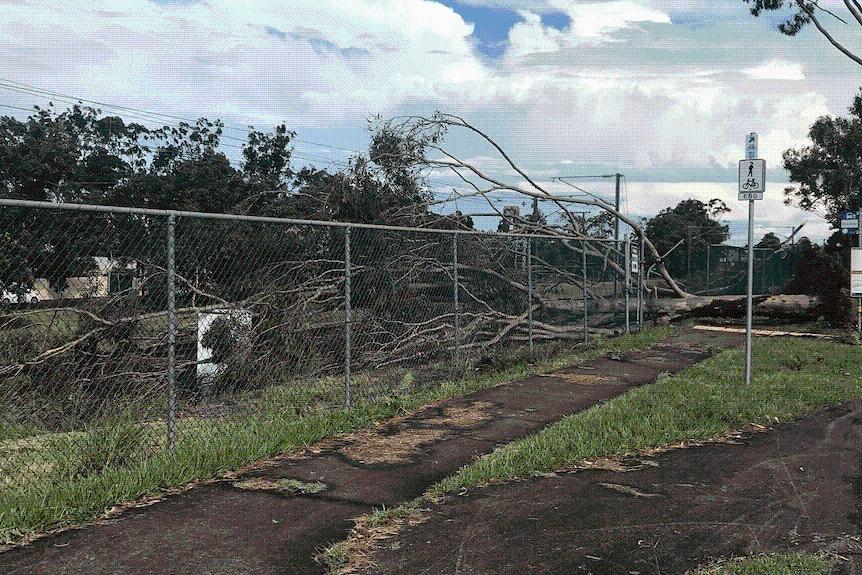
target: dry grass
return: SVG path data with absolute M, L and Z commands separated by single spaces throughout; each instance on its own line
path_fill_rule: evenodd
M 372 558 L 375 551 L 386 546 L 386 542 L 394 539 L 402 529 L 416 526 L 427 520 L 428 516 L 418 505 L 418 500 L 392 509 L 384 508 L 354 519 L 355 525 L 347 539 L 323 549 L 315 558 L 318 563 L 326 567 L 331 575 L 351 575 L 372 570 L 377 567 Z
M 385 425 L 358 432 L 347 438 L 340 450 L 346 457 L 363 464 L 392 464 L 408 462 L 419 453 L 423 447 L 439 441 L 457 429 L 471 427 L 489 418 L 489 409 L 494 405 L 486 402 L 474 402 L 469 405 L 443 408 L 441 414 L 429 417 L 415 416 L 410 419 L 400 418 Z M 440 427 L 431 428 L 417 427 L 413 423 L 428 424 Z
M 562 380 L 575 385 L 595 385 L 607 383 L 611 381 L 609 378 L 597 375 L 591 374 L 556 373 L 547 377 L 549 377 Z

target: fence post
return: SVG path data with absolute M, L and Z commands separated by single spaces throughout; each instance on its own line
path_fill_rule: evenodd
M 582 281 L 583 283 L 582 288 L 583 310 L 584 316 L 583 320 L 584 336 L 584 341 L 586 344 L 589 340 L 588 329 L 588 321 L 587 306 L 588 302 L 587 285 L 588 281 L 587 266 L 587 249 L 586 242 L 582 240 Z
M 528 332 L 529 350 L 532 355 L 534 349 L 533 334 L 533 314 L 532 310 L 533 294 L 532 258 L 532 249 L 531 238 L 526 238 L 526 262 L 527 268 L 528 290 Z
M 710 262 L 711 254 L 711 244 L 708 244 L 707 247 L 706 283 L 706 295 L 710 295 L 710 284 L 711 260 Z
M 167 365 L 168 397 L 167 422 L 167 439 L 169 451 L 174 451 L 176 435 L 176 379 L 175 368 L 176 360 L 175 356 L 176 334 L 175 281 L 175 217 L 172 213 L 168 218 L 167 241 L 167 264 L 166 268 L 167 286 L 167 326 L 168 348 Z
M 637 326 L 639 331 L 643 329 L 644 290 L 645 284 L 645 279 L 644 274 L 645 266 L 644 262 L 645 258 L 645 240 L 643 230 L 640 234 L 639 251 L 638 284 Z
M 344 253 L 344 258 L 345 262 L 344 266 L 344 290 L 345 304 L 344 309 L 345 313 L 344 332 L 345 357 L 344 362 L 345 378 L 344 401 L 347 408 L 351 407 L 351 339 L 352 331 L 351 284 L 351 227 L 347 226 L 345 230 Z
M 458 249 L 458 232 L 453 233 L 453 275 L 454 283 L 453 288 L 454 310 L 454 363 L 457 370 L 460 366 L 460 327 L 459 304 L 459 282 Z
M 630 331 L 630 312 L 629 314 L 630 300 L 631 268 L 630 262 L 631 252 L 631 239 L 629 234 L 625 234 L 625 253 L 624 257 L 625 267 L 624 302 L 625 308 L 625 332 L 627 335 Z

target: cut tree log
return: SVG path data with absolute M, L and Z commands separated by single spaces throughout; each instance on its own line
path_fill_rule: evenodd
M 743 318 L 746 313 L 746 296 L 696 296 L 683 299 L 664 299 L 652 300 L 648 304 L 646 313 L 665 317 L 672 321 L 685 318 L 704 317 Z M 753 297 L 754 315 L 787 320 L 815 320 L 819 312 L 818 300 L 810 296 L 802 295 L 762 295 Z

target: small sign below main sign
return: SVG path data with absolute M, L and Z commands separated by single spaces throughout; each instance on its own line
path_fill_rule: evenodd
M 752 159 L 750 160 L 742 160 L 739 164 L 739 200 L 762 200 L 765 189 L 766 173 L 765 160 L 759 159 Z
M 842 233 L 847 234 L 853 234 L 858 233 L 859 225 L 859 216 L 858 212 L 846 210 L 841 213 L 840 225 Z
M 758 133 L 753 133 L 748 134 L 746 138 L 746 159 L 751 160 L 758 158 L 758 144 L 759 140 Z

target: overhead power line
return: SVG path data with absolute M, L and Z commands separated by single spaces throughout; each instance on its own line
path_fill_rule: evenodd
M 5 78 L 0 77 L 0 88 L 15 92 L 28 94 L 46 99 L 54 99 L 68 103 L 75 103 L 80 102 L 94 105 L 109 109 L 125 111 L 129 114 L 136 114 L 138 119 L 143 119 L 151 121 L 157 121 L 176 126 L 178 121 L 194 124 L 197 120 L 182 116 L 90 99 L 46 89 Z M 309 145 L 355 153 L 362 153 L 360 150 L 298 138 L 292 140 Z M 225 124 L 225 129 L 246 133 L 250 133 L 254 130 L 233 125 Z M 244 139 L 224 134 L 223 137 L 244 142 Z M 175 122 L 165 122 L 164 118 Z
M 107 102 L 56 91 L 9 79 L 0 77 L 0 88 L 10 92 L 27 95 L 47 100 L 73 104 L 83 103 L 97 106 L 122 118 L 175 127 L 179 127 L 181 122 L 193 125 L 198 121 L 184 116 Z M 350 167 L 347 162 L 324 157 L 307 152 L 292 150 L 292 156 L 323 164 L 345 168 Z M 361 150 L 294 137 L 290 141 L 302 144 L 358 154 L 362 154 Z M 248 141 L 242 137 L 221 133 L 220 147 L 242 150 L 243 146 L 222 141 L 227 140 L 244 144 Z M 460 189 L 468 193 L 473 192 L 459 185 L 432 178 L 425 178 L 425 180 L 436 185 L 453 189 Z M 224 123 L 224 129 L 247 134 L 252 133 L 252 129 Z M 0 103 L 0 107 L 28 112 L 33 110 L 24 107 Z M 518 174 L 488 171 L 490 175 L 518 177 Z M 602 178 L 614 176 L 588 176 L 572 176 L 576 178 Z

